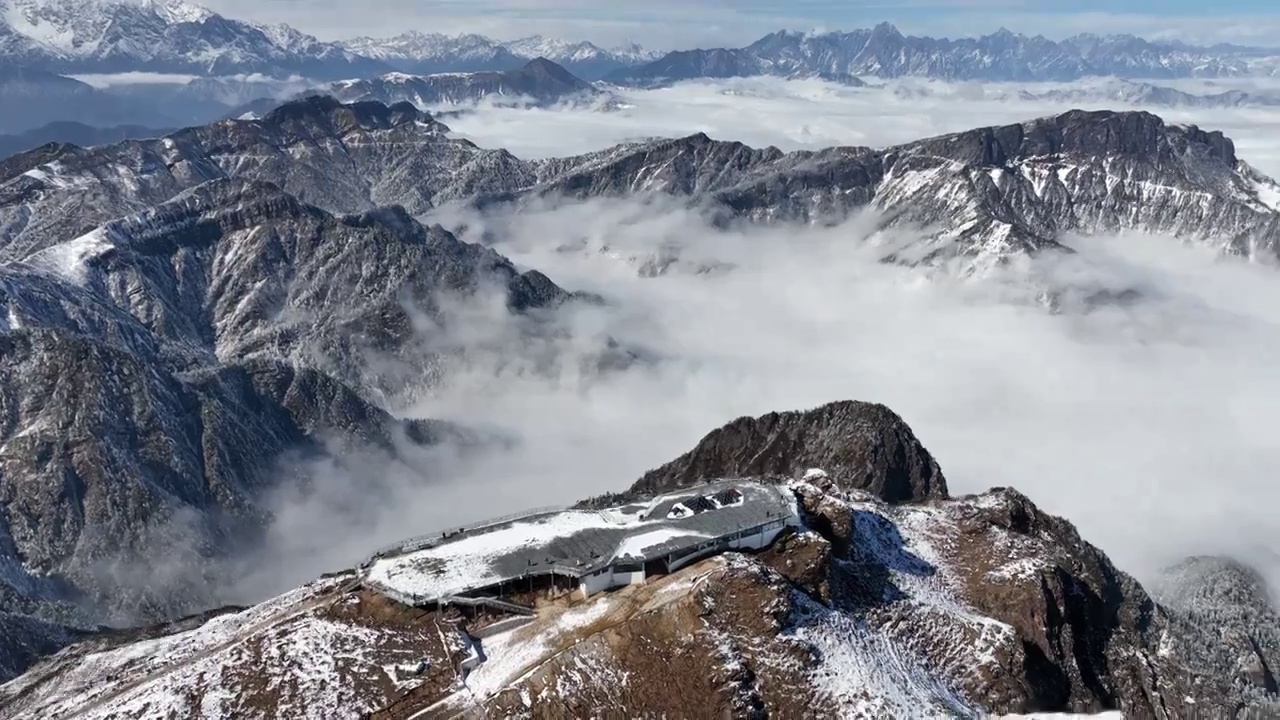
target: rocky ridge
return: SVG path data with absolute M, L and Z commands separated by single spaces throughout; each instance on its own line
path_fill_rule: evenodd
M 1210 572 L 1174 571 L 1182 603 L 1161 604 L 1065 522 L 1008 488 L 956 499 L 937 486 L 930 496 L 898 504 L 856 487 L 893 488 L 883 474 L 919 467 L 917 461 L 895 452 L 870 469 L 856 464 L 830 473 L 814 468 L 786 479 L 803 513 L 805 527 L 756 555 L 728 553 L 587 601 L 540 595 L 535 618 L 523 624 L 406 607 L 359 586 L 359 575 L 340 573 L 258 606 L 143 631 L 99 637 L 71 646 L 0 689 L 0 708 L 17 717 L 80 713 L 93 718 L 123 711 L 179 716 L 195 709 L 254 717 L 302 717 L 318 703 L 337 712 L 382 718 L 447 717 L 469 712 L 516 717 L 583 714 L 781 716 L 816 713 L 829 717 L 870 718 L 929 712 L 968 718 L 1005 713 L 1118 711 L 1133 717 L 1244 717 L 1275 710 L 1276 693 L 1255 669 L 1274 667 L 1274 650 L 1264 642 L 1253 645 L 1253 664 L 1238 665 L 1236 637 L 1271 638 L 1276 613 L 1239 565 L 1196 561 Z M 867 447 L 895 447 L 910 430 L 887 408 L 862 403 L 837 403 L 821 409 L 738 420 L 712 434 L 685 457 L 778 457 L 779 467 L 802 467 L 807 457 L 859 457 Z M 741 429 L 777 427 L 780 417 L 798 441 L 788 446 Z M 1207 599 L 1231 632 L 1222 636 L 1193 609 Z M 633 489 L 656 489 L 651 473 Z M 669 480 L 684 485 L 694 474 Z
M 606 93 L 574 75 L 558 64 L 542 58 L 537 58 L 514 70 L 424 75 L 389 74 L 367 79 L 340 81 L 316 88 L 304 94 L 328 95 L 344 103 L 374 101 L 390 105 L 402 102 L 408 102 L 421 109 L 442 105 L 457 105 L 473 103 L 488 99 L 497 103 L 524 106 L 550 106 L 565 102 L 590 103 Z
M 490 204 L 537 197 L 588 198 L 666 193 L 705 207 L 720 221 L 837 223 L 860 211 L 874 213 L 886 257 L 903 262 L 940 263 L 958 257 L 971 266 L 999 262 L 1011 255 L 1059 247 L 1065 233 L 1154 233 L 1204 241 L 1232 253 L 1247 255 L 1277 253 L 1280 186 L 1236 157 L 1233 143 L 1220 133 L 1170 124 L 1146 112 L 1075 111 L 1012 125 L 977 129 L 882 149 L 843 147 L 786 153 L 698 135 L 625 144 L 584 155 L 530 162 L 451 137 L 448 127 L 407 103 L 388 106 L 372 102 L 343 105 L 330 98 L 314 97 L 284 105 L 260 120 L 224 121 L 155 139 L 91 149 L 52 145 L 0 162 L 0 259 L 16 259 L 125 213 L 141 210 L 207 180 L 231 176 L 267 181 L 332 212 L 356 212 L 384 204 L 399 204 L 415 216 L 454 202 Z

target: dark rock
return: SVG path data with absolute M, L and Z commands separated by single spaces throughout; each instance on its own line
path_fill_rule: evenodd
M 849 401 L 834 403 L 804 412 L 771 413 L 757 418 L 743 417 L 707 435 L 692 452 L 646 474 L 631 488 L 634 492 L 656 493 L 720 478 L 753 477 L 798 478 L 811 468 L 826 470 L 839 487 L 866 491 L 889 502 L 913 502 L 947 497 L 946 482 L 938 465 L 901 418 L 883 405 Z
M 589 101 L 602 97 L 605 93 L 553 62 L 539 57 L 514 70 L 422 75 L 390 74 L 367 79 L 342 81 L 318 87 L 306 93 L 330 96 L 342 102 L 375 101 L 390 104 L 406 101 L 418 106 L 473 103 L 490 97 L 500 103 L 531 103 L 537 106 L 547 106 L 568 101 Z

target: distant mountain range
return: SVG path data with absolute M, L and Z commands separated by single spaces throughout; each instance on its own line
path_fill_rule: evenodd
M 241 73 L 265 73 L 279 76 L 302 75 L 320 79 L 362 76 L 390 70 L 386 65 L 351 52 L 334 43 L 324 43 L 284 25 L 269 26 L 229 19 L 202 7 L 177 0 L 146 0 L 140 3 L 121 0 L 0 0 L 0 60 L 5 64 L 60 73 L 117 73 L 139 71 L 217 76 Z
M 1130 35 L 1105 36 L 1081 34 L 1056 42 L 1041 36 L 1029 37 L 1003 30 L 976 38 L 950 39 L 904 35 L 892 24 L 882 23 L 873 28 L 844 32 L 810 33 L 778 31 L 742 48 L 675 51 L 643 66 L 612 72 L 606 79 L 622 85 L 650 85 L 704 77 L 828 75 L 890 77 L 919 76 L 950 80 L 1017 81 L 1067 81 L 1093 76 L 1139 78 L 1223 77 L 1275 73 L 1280 66 L 1280 51 L 1227 45 L 1204 48 L 1177 42 L 1152 42 Z
M 341 43 L 347 50 L 382 62 L 401 72 L 420 74 L 451 72 L 497 71 L 517 69 L 531 59 L 544 58 L 555 62 L 571 72 L 589 80 L 599 79 L 612 72 L 654 61 L 663 54 L 646 50 L 634 44 L 622 48 L 604 49 L 588 42 L 572 42 L 535 36 L 509 42 L 504 42 L 473 34 L 450 36 L 434 33 L 408 32 L 395 37 L 381 39 L 364 37 Z
M 505 102 L 519 104 L 550 105 L 572 98 L 588 101 L 607 94 L 553 62 L 540 58 L 528 62 L 517 70 L 419 75 L 392 73 L 368 79 L 337 81 L 306 91 L 306 94 L 325 94 L 344 102 L 375 100 L 389 105 L 406 101 L 420 108 L 442 105 L 472 103 L 488 98 L 497 98 Z
M 270 26 L 230 19 L 202 7 L 177 0 L 0 0 L 0 65 L 65 74 L 147 72 L 218 76 L 253 73 L 282 77 L 297 75 L 318 81 L 372 77 L 394 71 L 416 74 L 515 70 L 535 58 L 547 58 L 586 80 L 606 79 L 623 85 L 648 85 L 702 77 L 774 76 L 843 78 L 920 76 L 953 80 L 1021 81 L 1032 80 L 1064 81 L 1093 76 L 1136 78 L 1221 77 L 1276 73 L 1280 67 L 1280 51 L 1223 44 L 1206 47 L 1146 40 L 1130 35 L 1081 34 L 1059 41 L 1002 30 L 976 38 L 949 39 L 905 35 L 888 23 L 849 32 L 805 33 L 780 30 L 742 48 L 689 49 L 663 54 L 633 45 L 607 49 L 593 44 L 534 36 L 508 42 L 473 34 L 455 36 L 412 31 L 390 38 L 362 37 L 342 42 L 324 42 L 284 25 Z
M 77 122 L 59 121 L 20 134 L 8 135 L 0 135 L 0 159 L 53 142 L 73 144 L 84 147 L 113 143 L 128 139 L 157 137 L 171 133 L 173 129 L 156 129 L 134 125 L 124 125 L 102 128 L 94 127 Z

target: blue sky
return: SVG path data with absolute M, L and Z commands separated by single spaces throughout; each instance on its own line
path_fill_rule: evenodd
M 205 0 L 209 6 L 233 16 L 287 23 L 330 40 L 359 34 L 390 35 L 409 29 L 450 33 L 478 32 L 505 39 L 540 33 L 610 45 L 632 40 L 661 49 L 743 45 L 772 30 L 854 29 L 889 20 L 908 33 L 953 36 L 980 34 L 1005 26 L 1011 30 L 1057 38 L 1080 32 L 1127 33 L 1200 42 L 1229 42 L 1280 45 L 1280 0 L 1114 0 L 784 0 L 377 0 L 367 3 L 344 0 Z

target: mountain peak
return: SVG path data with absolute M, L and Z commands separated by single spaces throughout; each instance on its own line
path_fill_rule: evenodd
M 1194 126 L 1169 125 L 1159 116 L 1146 111 L 1076 110 L 1007 126 L 979 128 L 916 142 L 908 146 L 968 163 L 1001 166 L 1012 160 L 1063 154 L 1092 158 L 1124 156 L 1154 163 L 1182 161 L 1187 150 L 1206 161 L 1220 163 L 1223 169 L 1234 169 L 1237 162 L 1233 142 L 1219 131 L 1206 132 Z
M 349 77 L 389 69 L 376 61 L 350 53 L 333 43 L 324 43 L 286 26 L 270 26 L 228 19 L 203 6 L 181 0 L 7 0 L 4 22 L 6 41 L 0 43 L 0 65 L 13 64 L 64 74 L 87 73 L 113 73 L 135 71 L 207 75 L 229 75 L 255 72 L 280 77 L 298 75 L 323 79 L 335 76 Z
M 872 29 L 872 36 L 903 37 L 901 31 L 892 23 L 886 21 L 877 24 Z
M 707 435 L 693 450 L 662 467 L 645 474 L 632 489 L 643 492 L 664 491 L 718 478 L 759 476 L 797 479 L 810 468 L 821 468 L 841 487 L 869 492 L 887 502 L 906 502 L 948 497 L 947 483 L 937 463 L 898 415 L 883 405 L 843 400 L 806 411 L 772 413 L 759 417 L 742 417 Z
M 587 83 L 574 75 L 562 66 L 544 57 L 538 57 L 531 60 L 523 66 L 522 71 L 536 77 L 571 86 L 585 88 L 592 87 Z
M 366 129 L 395 127 L 406 123 L 419 122 L 443 126 L 426 113 L 407 102 L 398 102 L 390 105 L 377 101 L 368 101 L 344 103 L 329 95 L 315 94 L 284 103 L 267 114 L 260 122 L 270 125 L 283 125 L 296 122 L 345 120 Z
M 195 23 L 202 22 L 217 16 L 217 14 L 205 7 L 182 0 L 146 0 L 144 6 L 170 23 Z

